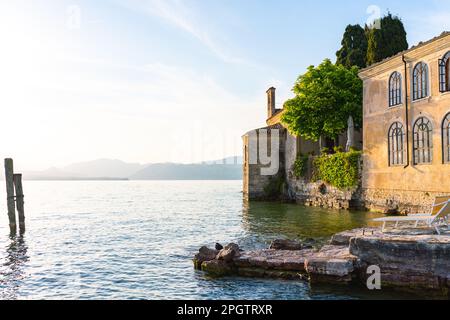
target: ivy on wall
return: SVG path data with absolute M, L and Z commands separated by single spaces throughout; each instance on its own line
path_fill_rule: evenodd
M 340 189 L 345 189 L 357 186 L 359 182 L 359 163 L 362 152 L 358 151 L 352 151 L 348 152 L 338 152 L 332 155 L 324 154 L 314 159 L 313 164 L 314 170 L 313 181 L 322 181 Z
M 307 169 L 309 156 L 300 154 L 297 158 L 293 165 L 292 170 L 294 177 L 298 179 L 305 176 L 305 174 Z

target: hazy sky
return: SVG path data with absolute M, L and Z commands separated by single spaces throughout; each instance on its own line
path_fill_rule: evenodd
M 346 24 L 366 23 L 373 11 L 367 9 L 375 4 L 384 14 L 388 9 L 402 18 L 406 26 L 410 45 L 430 38 L 450 29 L 450 0 L 436 1 L 391 1 L 207 0 L 106 0 L 102 1 L 82 0 L 0 0 L 0 120 L 0 157 L 12 156 L 21 170 L 39 169 L 99 158 L 111 158 L 134 162 L 193 162 L 218 158 L 241 153 L 241 135 L 250 129 L 264 125 L 266 113 L 265 90 L 272 85 L 278 87 L 278 106 L 291 95 L 290 90 L 296 78 L 309 64 L 317 64 L 327 57 L 334 59 Z

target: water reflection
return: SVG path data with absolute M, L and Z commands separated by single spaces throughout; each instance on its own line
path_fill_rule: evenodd
M 20 287 L 20 283 L 25 276 L 24 268 L 29 259 L 28 253 L 28 248 L 26 244 L 24 234 L 16 235 L 12 234 L 9 238 L 8 245 L 6 248 L 6 255 L 1 259 L 0 272 L 0 299 L 17 299 L 17 293 Z
M 308 239 L 314 239 L 322 243 L 328 241 L 331 236 L 336 233 L 360 227 L 375 226 L 371 219 L 381 216 L 375 213 L 356 211 L 346 211 L 328 210 L 319 208 L 305 207 L 301 205 L 244 201 L 243 210 L 243 226 L 247 234 L 258 235 L 259 240 L 263 239 L 265 244 L 276 238 L 285 238 L 305 240 Z

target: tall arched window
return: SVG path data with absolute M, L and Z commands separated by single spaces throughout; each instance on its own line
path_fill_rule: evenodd
M 396 122 L 391 125 L 389 132 L 389 138 L 388 136 L 389 141 L 388 146 L 389 144 L 389 165 L 391 166 L 404 165 L 405 154 L 405 150 L 404 135 L 405 137 L 403 126 L 400 122 Z
M 413 100 L 416 100 L 424 98 L 428 96 L 428 67 L 425 63 L 421 62 L 415 66 L 415 67 L 413 71 Z
M 432 123 L 426 117 L 421 117 L 415 122 L 413 132 L 413 146 L 414 164 L 428 164 L 432 162 L 432 155 L 433 147 L 432 136 L 433 132 Z
M 450 91 L 450 51 L 441 59 L 439 59 L 439 74 L 440 92 L 445 92 Z
M 389 82 L 389 105 L 390 107 L 398 105 L 402 103 L 402 97 L 401 99 L 402 92 L 401 87 L 402 85 L 401 80 L 401 76 L 399 72 L 394 72 L 391 76 Z
M 450 163 L 450 113 L 448 113 L 444 119 L 443 121 L 442 128 L 442 133 L 443 153 L 443 162 L 446 163 Z

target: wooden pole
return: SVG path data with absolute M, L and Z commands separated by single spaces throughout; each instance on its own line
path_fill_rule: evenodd
M 14 174 L 13 177 L 15 189 L 16 199 L 16 205 L 18 213 L 20 231 L 23 233 L 25 230 L 25 223 L 24 202 L 24 198 L 22 182 L 22 174 Z
M 13 164 L 13 160 L 8 158 L 4 160 L 5 168 L 5 177 L 6 183 L 7 199 L 7 203 L 9 222 L 11 233 L 15 233 L 17 228 L 16 225 L 15 206 L 14 193 Z

